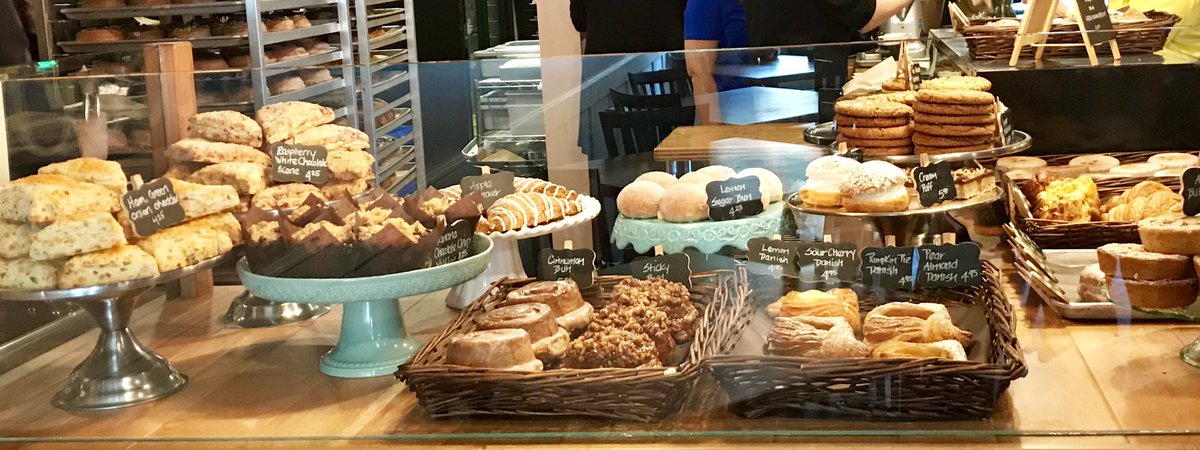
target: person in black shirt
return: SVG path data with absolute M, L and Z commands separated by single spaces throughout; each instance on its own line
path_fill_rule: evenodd
M 570 12 L 572 23 L 584 39 L 584 54 L 631 53 L 673 51 L 683 49 L 683 18 L 687 0 L 570 0 Z

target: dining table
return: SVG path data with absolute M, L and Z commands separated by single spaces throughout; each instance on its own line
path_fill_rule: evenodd
M 799 157 L 810 159 L 824 155 L 828 150 L 805 142 L 803 133 L 812 123 L 762 123 L 745 125 L 705 125 L 676 127 L 653 151 L 654 159 L 661 162 L 731 160 L 738 158 L 775 159 L 788 159 Z
M 769 62 L 733 64 L 717 64 L 712 71 L 714 75 L 735 80 L 745 85 L 776 87 L 780 84 L 808 80 L 814 78 L 814 67 L 808 57 L 795 55 L 781 55 Z
M 719 109 L 719 117 L 714 117 L 714 121 L 722 124 L 740 125 L 775 122 L 798 122 L 815 120 L 818 110 L 818 94 L 814 91 L 773 87 L 752 86 L 695 96 L 696 108 L 704 108 L 716 101 Z

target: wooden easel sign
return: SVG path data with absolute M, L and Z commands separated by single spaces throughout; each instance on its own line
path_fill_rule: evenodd
M 1016 66 L 1022 51 L 1026 46 L 1036 47 L 1035 60 L 1040 62 L 1046 47 L 1061 47 L 1084 46 L 1091 65 L 1096 67 L 1099 63 L 1094 46 L 1108 42 L 1115 62 L 1121 59 L 1115 33 L 1105 0 L 1079 0 L 1075 19 L 1082 37 L 1083 43 L 1048 43 L 1047 38 L 1053 24 L 1054 13 L 1060 0 L 1029 0 L 1027 10 L 1021 21 L 1015 40 L 1009 66 Z

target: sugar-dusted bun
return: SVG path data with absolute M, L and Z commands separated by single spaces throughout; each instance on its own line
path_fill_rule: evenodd
M 1139 244 L 1132 244 L 1110 243 L 1097 248 L 1097 255 L 1101 271 L 1107 276 L 1146 281 L 1183 279 L 1197 277 L 1189 256 L 1154 253 L 1145 251 L 1144 247 Z
M 1198 290 L 1197 279 L 1145 281 L 1107 277 L 1107 286 L 1110 299 L 1114 303 L 1157 309 L 1180 308 L 1188 306 L 1196 301 Z
M 671 222 L 694 222 L 707 219 L 709 213 L 707 193 L 704 185 L 682 182 L 666 190 L 660 202 L 659 207 L 660 214 L 664 220 Z
M 522 329 L 497 329 L 472 332 L 450 338 L 447 346 L 446 357 L 446 364 L 473 367 L 539 371 L 543 368 L 541 362 L 535 358 L 532 343 L 527 332 Z M 538 364 L 530 364 L 531 360 Z
M 1083 155 L 1071 159 L 1068 164 L 1072 166 L 1082 166 L 1086 167 L 1088 173 L 1105 173 L 1117 166 L 1120 165 L 1120 161 L 1114 157 L 1106 155 Z
M 680 177 L 678 181 L 681 183 L 695 184 L 703 187 L 716 179 L 710 175 L 698 171 L 696 172 L 690 172 Z
M 842 206 L 842 198 L 841 187 L 850 174 L 860 169 L 861 163 L 852 159 L 835 155 L 819 157 L 806 167 L 806 181 L 799 191 L 800 200 L 807 205 L 822 207 L 835 207 Z
M 680 181 L 672 174 L 660 171 L 651 171 L 643 174 L 637 177 L 635 181 L 650 181 L 660 185 L 665 189 L 670 187 Z
M 1085 267 L 1080 274 L 1078 285 L 1078 294 L 1081 302 L 1106 302 L 1109 300 L 1103 295 L 1101 295 L 1099 287 L 1106 282 L 1106 277 L 1099 264 L 1092 264 Z
M 718 181 L 723 181 L 735 175 L 737 173 L 733 169 L 722 165 L 711 165 L 697 170 L 696 172 L 702 173 L 707 175 Z
M 1157 154 L 1150 157 L 1147 162 L 1161 166 L 1164 169 L 1186 168 L 1200 165 L 1200 158 L 1193 154 L 1181 153 L 1163 153 Z
M 758 178 L 761 186 L 766 187 L 766 192 L 769 197 L 769 203 L 781 201 L 783 196 L 783 186 L 782 182 L 777 175 L 770 171 L 762 168 L 749 168 L 743 170 L 736 175 L 738 177 L 754 176 Z
M 627 217 L 636 219 L 657 218 L 659 210 L 659 204 L 666 190 L 658 184 L 651 181 L 634 181 L 621 190 L 617 197 L 617 206 L 621 214 Z
M 905 182 L 908 177 L 903 170 L 885 161 L 868 161 L 852 172 L 847 177 L 841 188 L 843 206 L 850 212 L 879 212 L 902 211 L 907 209 L 910 202 Z

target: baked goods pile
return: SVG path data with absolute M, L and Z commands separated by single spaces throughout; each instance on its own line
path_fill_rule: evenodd
M 892 212 L 920 208 L 911 171 L 907 171 L 885 161 L 875 160 L 863 163 L 841 156 L 832 155 L 819 158 L 810 163 L 806 169 L 807 180 L 797 193 L 800 202 L 808 207 L 825 208 L 843 208 L 849 212 Z M 983 168 L 961 168 L 952 171 L 958 200 L 965 200 L 994 192 L 995 180 L 992 170 Z
M 838 101 L 835 105 L 835 120 L 838 134 L 837 141 L 862 150 L 863 154 L 869 157 L 895 156 L 913 154 L 939 154 L 978 151 L 992 148 L 997 134 L 995 110 L 995 98 L 989 91 L 992 83 L 981 77 L 951 77 L 933 79 L 921 83 L 919 91 L 895 91 Z M 893 81 L 889 87 L 896 88 L 901 86 Z
M 725 166 L 711 165 L 686 174 L 678 179 L 669 173 L 656 171 L 644 173 L 621 190 L 617 198 L 617 205 L 621 215 L 633 219 L 661 219 L 669 222 L 686 223 L 709 220 L 708 195 L 705 187 L 710 183 L 735 178 L 756 177 L 759 181 L 759 188 L 764 208 L 770 204 L 783 199 L 783 182 L 773 173 L 763 168 L 748 168 L 739 172 Z
M 1086 175 L 1073 178 L 1057 178 L 1047 173 L 1040 173 L 1034 179 L 1027 182 L 1023 187 L 1026 197 L 1032 199 L 1032 213 L 1034 218 L 1079 223 L 1096 221 L 1117 222 L 1137 222 L 1144 219 L 1181 212 L 1183 200 L 1181 195 L 1159 182 L 1146 180 L 1139 183 L 1102 203 L 1097 186 L 1090 176 Z
M 79 158 L 41 167 L 38 174 L 16 180 L 0 188 L 0 289 L 52 289 L 103 285 L 157 276 L 162 272 L 179 269 L 228 252 L 242 240 L 237 220 L 228 211 L 237 206 L 237 193 L 229 186 L 204 186 L 173 180 L 175 193 L 184 209 L 186 221 L 145 237 L 137 238 L 119 206 L 120 196 L 127 191 L 125 176 L 118 162 Z
M 581 213 L 584 207 L 579 194 L 575 191 L 560 185 L 536 178 L 514 177 L 514 192 L 495 201 L 485 212 L 485 220 L 479 221 L 475 231 L 482 233 L 500 233 L 534 227 L 560 221 L 566 218 Z M 462 194 L 461 185 L 455 185 L 442 190 L 449 198 L 459 198 Z
M 256 197 L 242 224 L 246 237 L 245 254 L 249 268 L 254 274 L 286 278 L 323 278 L 368 277 L 409 271 L 429 267 L 437 242 L 448 225 L 460 220 L 477 221 L 482 210 L 478 194 L 452 199 L 433 188 L 401 199 L 378 189 L 365 196 L 328 202 L 317 191 L 284 185 L 271 189 L 282 188 L 268 194 L 271 198 Z M 296 205 L 290 209 L 262 209 L 259 200 L 267 206 Z
M 1187 153 L 1159 153 L 1148 157 L 1146 161 L 1140 162 L 1123 163 L 1115 157 L 1103 154 L 1095 154 L 1083 155 L 1072 158 L 1065 166 L 1049 166 L 1045 160 L 1035 157 L 1004 157 L 997 160 L 997 169 L 1005 172 L 1009 178 L 1016 180 L 1025 180 L 1034 178 L 1041 171 L 1051 171 L 1061 175 L 1077 176 L 1085 174 L 1094 178 L 1143 177 L 1179 177 L 1187 168 L 1200 166 L 1200 157 Z
M 581 369 L 606 368 L 654 368 L 676 364 L 681 345 L 691 342 L 700 314 L 691 302 L 690 294 L 682 284 L 659 279 L 643 280 L 627 278 L 614 287 L 605 305 L 598 310 L 583 300 L 577 285 L 571 280 L 534 282 L 510 292 L 500 306 L 474 318 L 475 330 L 449 338 L 446 356 L 446 364 L 517 371 L 537 371 L 562 368 Z
M 966 347 L 970 345 L 971 333 L 958 328 L 953 322 L 948 309 L 940 303 L 920 303 L 892 302 L 873 308 L 860 322 L 858 296 L 852 289 L 840 288 L 824 292 L 815 290 L 800 292 L 792 291 L 767 307 L 767 312 L 774 321 L 767 340 L 767 352 L 776 355 L 822 359 L 835 358 L 934 358 L 962 361 L 967 360 Z
M 197 114 L 190 119 L 186 138 L 170 145 L 166 153 L 170 162 L 166 176 L 206 185 L 227 185 L 235 187 L 240 197 L 239 213 L 248 210 L 252 201 L 264 209 L 294 207 L 315 191 L 318 198 L 326 200 L 363 194 L 374 184 L 373 157 L 365 150 L 369 147 L 367 134 L 353 128 L 332 124 L 335 114 L 327 107 L 305 102 L 285 102 L 262 107 L 253 119 L 234 111 L 214 111 Z M 276 142 L 324 146 L 328 152 L 327 159 L 331 181 L 314 189 L 303 184 L 276 185 L 270 174 L 271 159 L 268 153 L 270 145 Z M 282 194 L 293 202 L 276 201 Z M 264 192 L 268 192 L 259 200 L 251 200 Z M 305 195 L 286 195 L 301 192 Z
M 1200 252 L 1200 248 L 1188 248 L 1187 244 L 1178 244 L 1169 240 L 1181 233 L 1177 228 L 1187 228 L 1186 219 L 1166 216 L 1158 219 L 1148 219 L 1146 237 L 1150 238 L 1150 245 L 1136 244 L 1107 244 L 1097 249 L 1098 263 L 1086 268 L 1079 278 L 1079 298 L 1085 302 L 1104 301 L 1156 309 L 1180 308 L 1189 306 L 1196 300 L 1198 292 L 1197 276 L 1200 260 L 1188 252 Z

